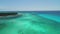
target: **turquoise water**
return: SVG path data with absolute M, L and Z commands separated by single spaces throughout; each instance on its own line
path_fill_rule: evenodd
M 37 14 L 27 13 L 22 13 L 22 16 L 16 17 L 18 18 L 14 18 L 10 19 L 12 18 L 0 19 L 0 24 L 1 22 L 0 27 L 0 34 L 60 34 L 60 19 L 59 21 L 60 17 L 58 16 L 52 15 L 48 14 L 50 15 L 44 14 L 39 14 L 35 15 Z
M 38 14 L 41 16 L 45 18 L 47 18 L 53 20 L 60 22 L 60 15 L 58 16 L 59 15 L 49 14 Z

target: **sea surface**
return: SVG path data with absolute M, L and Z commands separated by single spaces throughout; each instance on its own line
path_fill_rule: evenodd
M 60 34 L 60 11 L 15 11 L 17 12 L 23 14 L 21 16 L 15 17 L 11 18 L 13 17 L 9 18 L 11 17 L 6 18 L 2 18 L 4 19 L 0 18 L 0 34 Z M 9 11 L 4 11 L 7 12 L 11 12 Z M 10 11 L 13 12 L 14 12 L 14 11 Z M 0 13 L 1 13 L 1 12 L 0 11 Z
M 43 17 L 46 18 L 53 20 L 60 22 L 60 11 L 19 11 L 22 13 L 29 13 L 38 14 L 38 15 Z

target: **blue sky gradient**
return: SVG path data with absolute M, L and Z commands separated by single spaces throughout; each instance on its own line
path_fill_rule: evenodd
M 15 10 L 20 11 L 34 11 L 39 10 L 37 11 L 42 10 L 60 10 L 60 0 L 0 0 L 0 10 L 7 10 L 11 11 L 9 10 L 13 11 L 11 10 L 17 11 Z

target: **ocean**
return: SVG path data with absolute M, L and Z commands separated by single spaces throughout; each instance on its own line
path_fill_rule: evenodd
M 29 13 L 38 14 L 38 15 L 43 17 L 46 18 L 53 20 L 60 22 L 60 11 L 19 11 L 22 13 Z
M 60 11 L 17 11 L 15 12 L 21 13 L 21 16 L 15 17 L 11 18 L 13 17 L 9 18 L 11 17 L 6 18 L 2 18 L 4 19 L 0 18 L 0 34 L 60 34 Z M 13 12 L 14 12 L 14 11 L 10 11 Z M 7 12 L 6 10 L 5 12 Z M 8 10 L 8 12 L 9 12 L 9 11 Z M 0 13 L 1 13 L 1 12 L 0 11 Z

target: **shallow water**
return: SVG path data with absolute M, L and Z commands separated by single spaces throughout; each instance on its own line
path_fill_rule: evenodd
M 45 18 L 46 18 L 57 21 L 58 22 L 60 22 L 60 15 L 48 14 L 38 14 L 41 16 Z
M 6 18 L 6 19 L 0 19 L 0 23 L 2 23 L 0 24 L 0 34 L 60 34 L 60 23 L 58 19 L 60 19 L 59 16 L 58 19 L 57 19 L 57 17 L 54 18 L 52 18 L 51 14 L 50 16 L 49 15 L 48 16 L 44 14 L 44 15 L 40 14 L 39 15 L 38 14 L 36 15 L 36 14 L 32 14 L 32 13 L 22 13 L 23 15 L 16 18 L 13 18 L 13 19 L 10 18 L 10 19 L 9 18 Z M 46 18 L 46 16 L 48 17 Z M 48 18 L 49 17 L 49 18 Z M 57 19 L 57 20 L 56 20 Z

